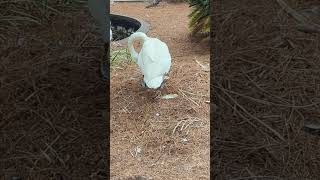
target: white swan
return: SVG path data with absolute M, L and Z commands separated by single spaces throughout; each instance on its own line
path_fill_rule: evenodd
M 156 89 L 163 87 L 165 80 L 166 76 L 169 72 L 171 67 L 171 56 L 168 47 L 165 43 L 160 40 L 156 38 L 147 37 L 147 35 L 141 32 L 136 32 L 131 35 L 128 40 L 128 46 L 130 53 L 132 57 L 138 65 L 144 77 L 143 81 L 145 86 L 149 88 Z M 135 50 L 133 46 L 134 41 L 139 41 L 143 43 L 139 55 Z

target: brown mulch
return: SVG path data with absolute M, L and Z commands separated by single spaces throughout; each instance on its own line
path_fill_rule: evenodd
M 108 154 L 106 152 L 108 141 L 108 124 L 106 118 L 106 95 L 105 84 L 102 83 L 97 71 L 103 56 L 103 47 L 97 45 L 98 36 L 95 32 L 88 12 L 82 11 L 75 14 L 64 17 L 52 19 L 50 25 L 38 26 L 22 26 L 19 31 L 12 31 L 7 43 L 1 45 L 0 87 L 0 179 L 8 180 L 15 179 L 88 179 L 100 176 L 105 178 L 107 170 L 106 162 Z
M 246 0 L 244 1 L 230 1 L 217 4 L 217 25 L 212 24 L 214 31 L 213 33 L 216 53 L 211 56 L 211 62 L 215 71 L 211 87 L 215 94 L 217 109 L 212 115 L 213 126 L 215 135 L 213 148 L 215 169 L 215 173 L 223 179 L 240 179 L 245 177 L 251 179 L 318 179 L 320 175 L 319 171 L 320 165 L 319 136 L 304 131 L 303 124 L 311 120 L 318 125 L 320 124 L 319 115 L 319 84 L 320 80 L 319 67 L 319 35 L 300 32 L 296 28 L 296 21 L 279 7 L 276 1 L 260 1 Z M 286 2 L 295 9 L 319 5 L 319 1 L 303 1 L 291 0 Z
M 100 179 L 107 179 L 107 158 L 108 130 L 106 114 L 106 96 L 105 85 L 101 82 L 97 71 L 103 56 L 103 47 L 88 11 L 81 11 L 74 14 L 69 14 L 65 17 L 52 17 L 50 23 L 40 26 L 24 26 L 11 30 L 7 39 L 1 47 L 0 80 L 0 130 L 1 134 L 0 153 L 0 179 Z M 167 43 L 173 56 L 173 70 L 166 88 L 161 93 L 177 93 L 180 97 L 167 101 L 151 100 L 156 94 L 152 92 L 146 92 L 139 87 L 140 76 L 135 65 L 127 66 L 125 71 L 117 70 L 112 73 L 112 110 L 111 131 L 113 139 L 111 159 L 112 175 L 124 179 L 140 176 L 158 178 L 181 179 L 208 179 L 209 165 L 209 104 L 205 102 L 209 99 L 209 72 L 203 70 L 195 60 L 205 65 L 209 62 L 208 44 L 192 43 L 188 36 L 187 25 L 188 7 L 184 4 L 171 5 L 162 4 L 157 8 L 147 10 L 148 16 L 143 15 L 144 5 L 140 3 L 134 6 L 135 12 L 131 7 L 121 10 L 121 14 L 131 13 L 149 21 L 152 27 L 149 35 L 157 36 Z M 130 153 L 137 143 L 142 149 L 141 161 L 133 158 Z M 177 10 L 181 11 L 180 22 L 172 19 Z M 167 21 L 161 18 L 164 9 L 167 14 Z M 158 112 L 160 116 L 153 116 Z M 172 136 L 175 125 L 177 127 Z M 143 171 L 139 167 L 146 167 Z

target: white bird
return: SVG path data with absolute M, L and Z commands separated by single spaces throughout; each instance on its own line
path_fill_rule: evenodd
M 138 65 L 144 77 L 143 80 L 143 86 L 154 89 L 157 89 L 163 87 L 165 82 L 166 77 L 170 70 L 171 66 L 171 56 L 168 47 L 165 43 L 158 39 L 149 37 L 145 34 L 141 32 L 136 32 L 131 35 L 128 40 L 128 47 L 131 55 L 134 60 Z M 139 41 L 143 43 L 141 50 L 139 54 L 134 50 L 133 44 L 135 41 Z

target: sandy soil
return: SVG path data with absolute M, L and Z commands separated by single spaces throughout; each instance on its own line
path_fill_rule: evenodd
M 209 48 L 208 44 L 192 42 L 188 36 L 188 15 L 190 10 L 186 4 L 173 4 L 161 3 L 156 8 L 145 9 L 145 3 L 114 3 L 111 8 L 112 13 L 131 16 L 147 21 L 151 26 L 148 36 L 157 37 L 168 44 L 173 61 L 170 77 L 164 89 L 157 92 L 142 89 L 139 84 L 142 77 L 136 64 L 132 64 L 112 71 L 111 86 L 111 179 L 124 179 L 135 176 L 143 176 L 154 179 L 209 179 L 209 104 L 205 102 L 209 100 L 209 72 L 202 68 L 196 61 L 204 65 L 209 65 Z M 178 94 L 178 98 L 167 100 L 160 99 L 156 97 L 170 93 Z

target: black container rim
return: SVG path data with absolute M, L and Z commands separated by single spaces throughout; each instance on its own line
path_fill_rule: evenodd
M 115 14 L 110 14 L 110 18 L 115 17 L 119 17 L 129 19 L 133 21 L 136 21 L 140 23 L 140 26 L 138 30 L 134 32 L 142 32 L 146 34 L 149 30 L 150 28 L 150 24 L 147 22 L 138 18 L 128 16 L 121 14 L 123 15 Z M 126 45 L 129 37 L 116 41 L 111 41 L 117 43 L 121 45 Z

